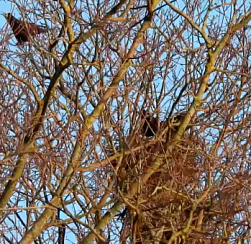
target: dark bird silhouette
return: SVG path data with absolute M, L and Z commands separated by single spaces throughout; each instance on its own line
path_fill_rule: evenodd
M 151 137 L 155 135 L 156 132 L 157 134 L 158 128 L 158 119 L 154 117 L 153 117 L 145 110 L 143 110 L 141 116 L 144 121 L 141 131 L 143 135 L 147 137 Z
M 158 120 L 157 118 L 152 116 L 145 110 L 144 109 L 141 113 L 141 117 L 144 121 L 141 131 L 142 135 L 146 136 L 147 137 L 151 137 L 153 136 L 160 131 L 160 132 L 164 129 L 171 125 L 170 129 L 169 127 L 167 134 L 168 133 L 171 138 L 176 132 L 179 127 L 180 123 L 183 119 L 185 115 L 186 114 L 178 114 L 171 118 L 170 125 L 169 124 L 167 120 L 165 121 L 160 121 L 158 124 Z M 189 126 L 185 129 L 189 129 L 191 127 Z
M 32 37 L 39 34 L 44 33 L 48 31 L 48 29 L 43 28 L 33 23 L 29 23 L 25 21 L 22 21 L 17 19 L 10 13 L 6 14 L 3 14 L 3 17 L 4 16 L 11 27 L 13 31 L 13 33 L 18 42 L 18 44 L 22 44 L 31 40 L 31 36 Z

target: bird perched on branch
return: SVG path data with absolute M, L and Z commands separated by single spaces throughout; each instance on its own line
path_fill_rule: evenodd
M 13 33 L 18 42 L 18 44 L 22 44 L 26 42 L 30 41 L 31 37 L 32 37 L 38 34 L 44 33 L 48 31 L 48 29 L 40 27 L 40 26 L 33 23 L 29 23 L 25 21 L 22 21 L 17 19 L 10 13 L 6 14 L 5 12 L 3 15 L 4 16 L 11 27 L 13 31 Z
M 158 119 L 154 117 L 153 117 L 145 110 L 143 110 L 141 114 L 141 117 L 144 121 L 143 125 L 141 129 L 142 134 L 147 137 L 151 137 L 155 135 L 156 132 L 157 134 L 158 128 Z
M 147 137 L 151 137 L 155 135 L 156 133 L 160 132 L 168 127 L 169 127 L 168 131 L 167 132 L 170 136 L 171 137 L 174 135 L 179 127 L 180 123 L 183 119 L 185 115 L 186 114 L 178 114 L 171 118 L 171 126 L 166 119 L 166 121 L 160 121 L 158 124 L 158 120 L 157 118 L 152 116 L 145 110 L 144 109 L 141 113 L 141 117 L 144 121 L 141 130 L 142 135 L 146 136 Z M 189 126 L 185 129 L 188 129 L 192 126 Z

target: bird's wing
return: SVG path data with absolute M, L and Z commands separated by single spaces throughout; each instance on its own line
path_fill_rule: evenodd
M 25 26 L 27 27 L 25 27 L 28 31 L 30 35 L 34 35 L 47 32 L 48 30 L 37 25 L 33 23 L 26 23 Z

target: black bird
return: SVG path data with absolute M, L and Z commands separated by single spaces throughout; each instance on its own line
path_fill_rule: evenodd
M 16 38 L 18 42 L 18 44 L 22 44 L 26 42 L 29 42 L 31 38 L 32 37 L 38 34 L 44 33 L 48 31 L 48 29 L 43 28 L 33 23 L 29 23 L 25 21 L 22 21 L 17 19 L 10 13 L 6 14 L 6 13 L 2 15 L 4 16 L 11 27 Z
M 154 117 L 153 117 L 145 110 L 144 109 L 141 113 L 141 117 L 144 121 L 141 131 L 143 135 L 147 137 L 151 137 L 155 135 L 155 133 L 157 133 L 159 129 L 158 124 L 158 119 Z
M 157 118 L 152 116 L 145 110 L 144 109 L 141 113 L 141 117 L 144 121 L 141 131 L 142 135 L 146 136 L 147 137 L 151 137 L 155 135 L 158 131 L 162 132 L 162 130 L 170 126 L 167 120 L 163 121 L 159 121 L 161 122 L 158 124 L 158 120 Z M 183 113 L 181 114 L 175 115 L 175 116 L 171 118 L 171 128 L 169 128 L 167 132 L 170 138 L 171 136 L 171 139 L 176 132 L 179 127 L 180 123 L 184 118 L 185 114 Z M 186 129 L 186 130 L 190 128 L 192 126 L 188 126 Z

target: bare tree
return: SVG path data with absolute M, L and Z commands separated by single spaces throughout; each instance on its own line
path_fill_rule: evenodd
M 250 243 L 250 200 L 250 129 L 251 123 L 250 108 L 250 30 L 251 10 L 249 1 L 226 1 L 146 0 L 125 0 L 107 1 L 69 0 L 47 1 L 11 0 L 12 15 L 23 23 L 22 32 L 26 29 L 28 35 L 32 22 L 47 32 L 38 34 L 32 32 L 27 39 L 16 40 L 18 33 L 7 22 L 0 33 L 0 122 L 0 172 L 0 243 L 56 243 L 60 244 L 73 243 L 152 243 L 156 244 L 193 243 Z

